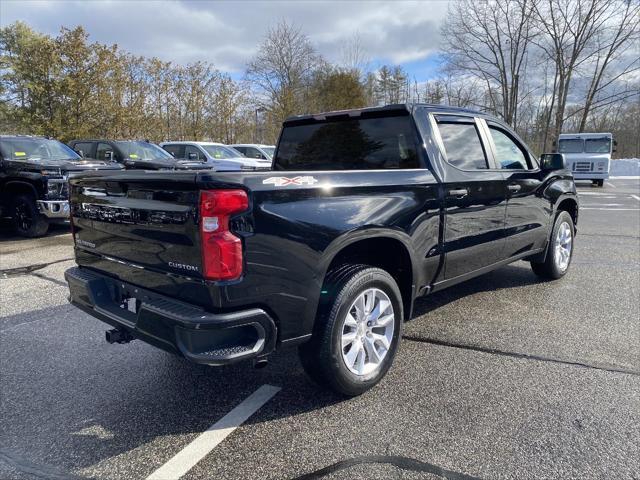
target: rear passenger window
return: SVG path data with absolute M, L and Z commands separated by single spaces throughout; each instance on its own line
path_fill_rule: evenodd
M 278 146 L 277 153 L 274 163 L 274 170 L 357 170 L 380 169 L 409 169 L 420 168 L 417 135 L 412 119 L 409 115 L 399 115 L 374 118 L 333 118 L 325 121 L 288 125 L 284 126 Z
M 480 138 L 479 134 L 474 123 L 454 123 L 438 122 L 438 126 L 445 150 L 448 163 L 458 168 L 465 170 L 488 169 L 488 165 L 485 153 Z

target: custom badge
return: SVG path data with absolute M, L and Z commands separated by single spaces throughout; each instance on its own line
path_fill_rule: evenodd
M 262 181 L 263 184 L 271 184 L 277 187 L 292 185 L 313 185 L 319 181 L 312 176 L 299 176 L 295 177 L 271 177 Z

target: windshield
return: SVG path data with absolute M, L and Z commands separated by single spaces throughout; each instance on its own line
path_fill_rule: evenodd
M 142 141 L 120 141 L 116 144 L 119 146 L 126 158 L 134 160 L 156 160 L 160 159 L 165 160 L 174 160 L 171 154 L 154 144 Z
M 609 138 L 603 137 L 604 138 L 585 139 L 585 152 L 590 153 L 610 153 L 611 149 L 611 142 Z
M 223 158 L 233 158 L 244 157 L 241 153 L 236 150 L 232 148 L 220 145 L 201 145 L 202 148 L 212 157 L 216 159 Z
M 261 148 L 269 157 L 273 157 L 275 151 L 275 147 L 261 147 Z
M 583 152 L 583 139 L 560 139 L 559 144 L 558 153 L 579 153 Z
M 3 157 L 8 160 L 29 161 L 37 161 L 58 162 L 70 160 L 79 160 L 82 158 L 68 146 L 56 140 L 41 138 L 6 138 L 0 139 L 0 151 Z

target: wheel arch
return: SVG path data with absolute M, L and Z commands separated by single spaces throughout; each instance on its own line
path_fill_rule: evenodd
M 34 185 L 30 183 L 25 181 L 16 180 L 12 180 L 7 182 L 3 185 L 1 193 L 3 199 L 7 204 L 10 200 L 10 197 L 14 195 L 25 194 L 33 195 L 36 200 L 38 198 L 38 194 L 37 190 Z
M 404 316 L 405 320 L 410 318 L 412 311 L 417 271 L 410 246 L 410 238 L 401 232 L 391 231 L 384 229 L 366 229 L 344 235 L 334 241 L 327 249 L 325 255 L 325 261 L 322 266 L 322 275 L 325 280 L 330 272 L 345 264 L 363 264 L 380 268 L 388 272 L 398 284 L 402 297 Z
M 559 197 L 556 203 L 554 211 L 554 219 L 560 211 L 567 211 L 571 215 L 574 225 L 574 229 L 577 230 L 578 219 L 579 211 L 579 205 L 577 197 L 578 196 L 566 194 Z

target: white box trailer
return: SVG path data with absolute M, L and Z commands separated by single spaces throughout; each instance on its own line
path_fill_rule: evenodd
M 576 134 L 562 134 L 559 136 L 557 152 L 564 154 L 566 162 L 567 168 L 571 170 L 576 180 L 590 180 L 599 186 L 603 186 L 605 180 L 609 178 L 611 154 L 615 149 L 615 143 L 610 133 L 580 133 Z

